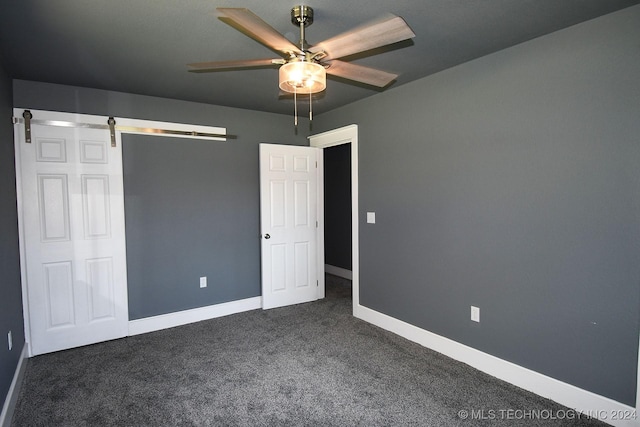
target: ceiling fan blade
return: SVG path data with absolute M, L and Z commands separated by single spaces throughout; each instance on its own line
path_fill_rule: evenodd
M 390 73 L 380 70 L 351 63 L 337 60 L 333 60 L 326 69 L 326 73 L 339 77 L 360 82 L 370 85 L 380 87 L 385 87 L 397 78 L 397 74 Z
M 402 18 L 397 16 L 393 16 L 381 21 L 371 23 L 344 33 L 326 40 L 313 46 L 310 51 L 314 53 L 324 51 L 327 55 L 327 59 L 335 59 L 405 40 L 415 37 L 415 34 Z
M 243 33 L 287 58 L 294 54 L 301 54 L 301 49 L 287 39 L 281 34 L 255 14 L 246 8 L 216 8 L 222 15 L 220 19 Z
M 206 62 L 187 64 L 190 72 L 205 72 L 243 68 L 254 68 L 267 67 L 277 65 L 281 65 L 285 63 L 285 59 L 257 59 L 253 60 L 236 60 L 224 61 Z

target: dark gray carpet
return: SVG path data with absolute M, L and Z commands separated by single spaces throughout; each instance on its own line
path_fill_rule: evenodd
M 566 408 L 498 380 L 469 367 L 352 317 L 350 282 L 328 275 L 326 300 L 266 311 L 258 310 L 147 334 L 32 358 L 28 362 L 25 379 L 13 419 L 13 426 L 325 426 L 409 426 L 543 425 L 566 426 L 604 424 L 581 417 Z

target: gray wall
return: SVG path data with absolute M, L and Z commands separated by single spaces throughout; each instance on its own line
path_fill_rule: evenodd
M 635 407 L 637 359 L 640 317 L 640 57 L 640 5 L 514 47 L 319 116 L 315 126 L 319 132 L 354 123 L 359 125 L 360 263 L 360 302 L 365 306 L 514 363 Z M 481 307 L 481 323 L 470 322 L 470 305 Z M 366 224 L 365 211 L 376 211 L 377 224 Z
M 14 155 L 13 126 L 10 120 L 13 114 L 12 90 L 11 81 L 7 76 L 2 66 L 2 58 L 0 58 L 0 402 L 4 402 L 12 381 L 24 343 L 24 328 L 22 308 L 17 215 Z M 8 351 L 7 334 L 12 331 L 13 347 L 12 351 Z
M 135 319 L 260 295 L 259 186 L 258 143 L 263 142 L 307 145 L 306 135 L 295 135 L 292 116 L 274 114 L 106 91 L 16 80 L 14 84 L 14 100 L 18 107 L 189 123 L 226 127 L 228 132 L 239 137 L 226 143 L 133 135 L 124 135 L 123 142 L 125 208 L 130 318 Z M 199 276 L 208 276 L 208 288 L 199 289 Z
M 190 141 L 144 136 L 128 135 L 124 143 L 124 174 L 130 317 L 133 319 L 260 295 L 259 202 L 257 154 L 255 144 L 220 143 L 208 141 Z M 207 276 L 208 286 L 204 289 L 199 288 L 200 276 Z
M 324 149 L 324 184 L 325 260 L 326 264 L 350 270 L 352 269 L 351 204 L 351 144 L 344 144 Z

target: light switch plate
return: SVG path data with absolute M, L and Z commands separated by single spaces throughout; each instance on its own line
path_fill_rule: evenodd
M 207 278 L 205 277 L 200 277 L 200 288 L 206 288 L 207 286 Z
M 480 311 L 479 307 L 471 306 L 471 320 L 475 322 L 480 322 Z
M 376 222 L 375 217 L 375 212 L 367 212 L 367 223 L 373 224 Z

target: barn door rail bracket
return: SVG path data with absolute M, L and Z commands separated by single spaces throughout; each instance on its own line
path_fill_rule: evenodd
M 23 120 L 25 127 L 25 142 L 27 143 L 31 143 L 31 120 L 33 116 L 32 115 L 30 111 L 31 110 L 25 110 L 22 115 L 23 116 Z M 21 120 L 14 117 L 14 124 L 20 121 Z
M 116 139 L 115 126 L 116 122 L 114 118 L 115 117 L 109 117 L 108 122 L 107 120 L 109 130 L 111 143 L 111 147 L 116 147 Z

